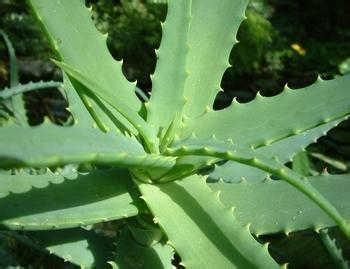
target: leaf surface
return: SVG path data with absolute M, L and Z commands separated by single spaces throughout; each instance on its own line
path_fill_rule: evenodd
M 218 196 L 206 185 L 205 179 L 199 176 L 193 176 L 180 180 L 160 185 L 142 184 L 139 185 L 143 197 L 155 217 L 155 220 L 165 232 L 169 239 L 168 243 L 174 247 L 181 257 L 183 265 L 188 268 L 275 268 L 278 267 L 274 260 L 270 257 L 266 248 L 258 243 L 250 234 L 249 229 L 245 228 L 237 221 L 229 208 L 225 208 L 219 200 Z
M 343 217 L 330 201 L 326 198 L 315 188 L 314 188 L 306 178 L 295 172 L 275 159 L 266 157 L 260 154 L 251 148 L 247 148 L 231 143 L 224 142 L 213 138 L 210 140 L 201 140 L 197 138 L 190 138 L 186 141 L 173 146 L 175 148 L 168 148 L 166 152 L 168 155 L 175 156 L 195 155 L 202 156 L 209 156 L 226 160 L 230 160 L 257 168 L 274 175 L 290 184 L 306 195 L 328 214 L 339 226 L 339 227 L 349 239 L 350 237 L 350 222 Z
M 236 184 L 224 183 L 212 183 L 208 185 L 215 191 L 220 191 L 222 202 L 227 206 L 233 206 L 235 209 L 235 215 L 242 224 L 251 224 L 251 230 L 255 235 L 283 232 L 287 233 L 307 229 L 317 229 L 334 226 L 336 225 L 333 220 L 314 203 L 303 194 L 284 181 L 278 180 L 268 180 L 264 182 L 254 183 L 249 182 Z M 350 199 L 344 190 L 350 189 L 350 175 L 323 175 L 308 178 L 311 184 L 331 202 L 339 211 L 345 219 L 350 220 L 350 209 L 347 205 L 350 203 Z
M 106 262 L 111 258 L 112 240 L 97 234 L 93 231 L 89 231 L 79 228 L 69 229 L 53 231 L 47 231 L 33 232 L 29 233 L 31 239 L 39 246 L 46 249 L 51 254 L 53 254 L 63 259 L 64 261 L 72 263 L 82 268 L 103 268 L 105 269 L 110 268 Z
M 175 112 L 181 112 L 185 101 L 183 95 L 185 81 L 187 76 L 186 71 L 186 60 L 188 49 L 188 31 L 190 22 L 192 1 L 182 0 L 170 1 L 168 5 L 168 12 L 166 22 L 162 25 L 163 31 L 161 44 L 157 54 L 158 58 L 155 72 L 152 81 L 152 93 L 150 101 L 148 105 L 148 112 L 147 119 L 150 124 L 153 124 L 157 127 L 167 128 L 175 116 Z
M 35 14 L 46 30 L 48 34 L 51 44 L 58 53 L 62 60 L 76 69 L 81 71 L 86 77 L 93 78 L 95 83 L 99 85 L 101 93 L 105 94 L 110 98 L 109 102 L 113 102 L 113 99 L 118 99 L 128 103 L 132 109 L 137 110 L 140 108 L 140 103 L 134 92 L 134 86 L 126 80 L 121 70 L 121 63 L 114 60 L 110 54 L 107 47 L 106 42 L 107 37 L 98 32 L 92 20 L 92 14 L 85 6 L 85 1 L 81 0 L 76 1 L 64 0 L 54 0 L 50 1 L 42 0 L 29 0 Z
M 156 155 L 146 154 L 141 145 L 135 138 L 129 137 L 111 132 L 103 133 L 97 129 L 92 128 L 79 128 L 79 123 L 71 127 L 60 127 L 49 123 L 45 123 L 39 126 L 23 128 L 18 126 L 12 125 L 0 128 L 0 167 L 26 166 L 33 167 L 44 167 L 74 163 L 93 163 L 110 164 L 129 167 L 141 166 L 142 167 L 170 167 L 174 164 L 174 160 Z
M 239 27 L 245 16 L 245 11 L 248 1 L 246 0 L 239 0 L 235 1 L 229 0 L 214 1 L 210 0 L 192 0 L 191 13 L 191 18 L 188 36 L 188 43 L 189 49 L 186 61 L 186 69 L 188 76 L 185 83 L 184 94 L 186 101 L 184 109 L 184 114 L 189 117 L 195 118 L 203 113 L 208 105 L 211 107 L 220 88 L 220 83 L 223 73 L 229 65 L 228 61 L 230 52 L 233 46 L 237 42 L 236 35 Z
M 270 158 L 277 158 L 282 164 L 292 160 L 296 153 L 306 148 L 311 143 L 316 141 L 316 139 L 322 136 L 332 128 L 339 124 L 343 119 L 333 121 L 316 127 L 301 133 L 287 137 L 272 144 L 260 147 L 256 149 L 256 152 Z M 210 174 L 210 178 L 216 180 L 221 179 L 228 182 L 239 182 L 242 178 L 242 177 L 251 182 L 263 181 L 264 179 L 269 174 L 265 172 L 253 167 L 242 164 L 232 162 L 228 162 L 220 166 L 217 166 L 214 171 Z
M 248 0 L 240 0 L 236 1 L 224 0 L 216 2 L 209 0 L 180 0 L 178 1 L 170 1 L 168 5 L 168 16 L 163 28 L 163 36 L 158 55 L 158 61 L 153 81 L 154 87 L 149 108 L 150 122 L 161 127 L 167 128 L 177 113 L 182 113 L 183 109 L 186 116 L 191 117 L 196 117 L 203 113 L 207 106 L 211 106 L 220 87 L 221 78 L 228 65 L 229 54 L 236 39 L 238 28 L 244 18 L 244 13 Z
M 50 173 L 42 175 L 29 175 L 24 173 L 17 175 L 0 175 L 0 195 L 5 198 L 0 199 L 0 225 L 13 229 L 38 230 L 47 230 L 77 227 L 137 215 L 138 211 L 136 207 L 132 203 L 133 201 L 127 190 L 127 183 L 129 176 L 125 170 L 113 170 L 97 170 L 87 174 L 69 175 L 69 179 L 64 175 L 57 175 Z
M 211 111 L 198 118 L 186 121 L 181 137 L 188 137 L 193 131 L 198 138 L 209 138 L 214 134 L 218 140 L 225 140 L 230 139 L 239 144 L 251 146 L 255 148 L 271 144 L 282 139 L 311 129 L 326 123 L 343 118 L 350 113 L 350 104 L 348 101 L 350 97 L 350 76 L 345 76 L 329 81 L 323 81 L 319 80 L 312 85 L 302 89 L 294 90 L 286 90 L 282 93 L 273 97 L 262 97 L 258 95 L 256 99 L 250 103 L 242 104 L 235 102 L 229 107 L 225 109 L 217 111 Z

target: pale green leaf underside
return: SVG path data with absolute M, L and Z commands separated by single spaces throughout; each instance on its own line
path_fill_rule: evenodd
M 278 141 L 269 145 L 260 147 L 255 151 L 267 157 L 277 157 L 282 164 L 292 160 L 293 156 L 318 138 L 322 136 L 332 128 L 340 123 L 344 119 L 340 119 L 316 127 L 296 135 L 291 136 Z M 210 178 L 216 180 L 221 179 L 228 182 L 238 182 L 243 178 L 251 182 L 262 181 L 268 174 L 265 172 L 253 167 L 242 164 L 232 162 L 228 162 L 220 166 L 216 167 L 214 171 L 210 174 Z
M 223 206 L 216 195 L 206 184 L 204 178 L 197 176 L 193 176 L 174 182 L 159 185 L 141 184 L 139 186 L 144 199 L 155 217 L 155 221 L 160 225 L 167 235 L 169 239 L 169 244 L 172 245 L 179 254 L 185 267 L 194 269 L 211 268 L 278 268 L 277 264 L 269 255 L 266 248 L 258 243 L 251 235 L 248 229 L 243 227 L 235 218 L 231 210 Z
M 13 229 L 38 230 L 46 230 L 76 227 L 137 215 L 138 211 L 136 207 L 132 203 L 132 199 L 127 190 L 126 184 L 129 179 L 128 172 L 121 170 L 97 170 L 85 175 L 80 174 L 73 178 L 68 179 L 61 175 L 57 175 L 50 173 L 43 175 L 29 175 L 25 174 L 13 175 L 0 175 L 0 194 L 7 197 L 0 199 L 0 225 Z
M 310 228 L 313 229 L 319 229 L 336 225 L 332 219 L 326 214 L 319 207 L 303 194 L 284 181 L 279 180 L 277 181 L 269 180 L 265 182 L 232 184 L 228 183 L 214 183 L 209 185 L 213 190 L 222 192 L 220 198 L 225 205 L 235 207 L 235 215 L 242 224 L 251 224 L 250 230 L 256 235 L 283 232 L 291 232 Z M 345 219 L 350 220 L 350 210 L 349 206 L 350 200 L 349 196 L 345 190 L 350 189 L 350 175 L 323 175 L 309 178 L 310 183 L 332 203 L 339 211 Z
M 99 33 L 94 24 L 91 17 L 92 15 L 85 6 L 85 1 L 81 0 L 72 1 L 70 0 L 54 0 L 50 1 L 42 0 L 29 0 L 37 17 L 48 32 L 50 37 L 50 41 L 61 57 L 63 61 L 82 72 L 87 77 L 94 78 L 96 84 L 100 85 L 100 92 L 111 97 L 110 103 L 115 99 L 126 101 L 132 109 L 137 110 L 140 108 L 140 103 L 134 92 L 134 86 L 126 80 L 121 70 L 121 64 L 113 59 L 108 50 L 106 43 L 106 37 Z
M 323 81 L 319 80 L 312 85 L 302 89 L 294 90 L 286 90 L 282 93 L 273 97 L 258 97 L 252 102 L 245 104 L 235 103 L 226 109 L 218 111 L 211 111 L 198 118 L 192 120 L 188 120 L 181 134 L 182 137 L 188 137 L 193 131 L 200 138 L 208 138 L 213 135 L 222 140 L 232 139 L 234 142 L 251 146 L 255 148 L 272 143 L 289 136 L 303 132 L 319 125 L 325 123 L 342 118 L 350 113 L 350 104 L 348 100 L 350 99 L 350 76 L 345 76 L 329 81 Z
M 141 146 L 136 139 L 112 132 L 102 133 L 98 129 L 90 128 L 79 128 L 79 123 L 71 127 L 60 127 L 49 123 L 45 123 L 37 127 L 24 128 L 13 125 L 6 127 L 0 128 L 0 167 L 22 166 L 37 167 L 43 167 L 73 163 L 93 163 L 110 164 L 129 167 L 170 167 L 174 164 L 174 160 L 169 158 L 146 154 Z M 15 136 L 15 141 L 12 140 Z

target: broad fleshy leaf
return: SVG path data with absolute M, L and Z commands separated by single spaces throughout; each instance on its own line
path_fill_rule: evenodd
M 138 211 L 132 199 L 127 190 L 127 181 L 130 180 L 128 172 L 123 170 L 111 169 L 113 170 L 99 170 L 93 171 L 88 174 L 61 174 L 57 175 L 49 172 L 43 175 L 29 175 L 25 173 L 21 173 L 16 175 L 0 175 L 0 194 L 3 198 L 0 199 L 0 225 L 11 229 L 40 230 L 51 230 L 76 227 L 137 215 Z
M 181 133 L 181 137 L 188 137 L 193 131 L 198 138 L 209 138 L 214 134 L 218 140 L 231 140 L 235 143 L 250 146 L 256 148 L 276 142 L 282 139 L 311 129 L 326 123 L 343 118 L 350 113 L 350 104 L 348 101 L 350 97 L 350 76 L 345 76 L 329 81 L 323 81 L 319 79 L 316 83 L 303 89 L 293 90 L 285 90 L 279 95 L 272 97 L 263 97 L 259 95 L 254 101 L 246 104 L 234 103 L 229 107 L 225 109 L 217 111 L 210 111 L 197 118 L 188 120 Z
M 146 154 L 141 145 L 135 138 L 125 136 L 120 133 L 118 134 L 110 132 L 104 133 L 95 128 L 79 128 L 79 122 L 71 127 L 61 127 L 45 122 L 41 125 L 36 127 L 22 127 L 14 125 L 7 126 L 0 129 L 0 167 L 26 166 L 31 167 L 43 167 L 74 163 L 93 163 L 110 164 L 129 167 L 141 166 L 142 167 L 171 167 L 174 163 L 173 159 L 156 155 Z
M 277 158 L 281 163 L 285 163 L 291 161 L 294 155 L 304 149 L 311 143 L 317 141 L 315 140 L 324 135 L 332 128 L 339 124 L 344 119 L 340 119 L 329 123 L 323 124 L 317 127 L 295 135 L 290 136 L 269 145 L 263 146 L 255 150 L 266 157 Z M 228 162 L 220 166 L 217 166 L 213 172 L 209 177 L 215 180 L 221 179 L 228 182 L 239 182 L 243 178 L 251 182 L 255 182 L 264 180 L 268 174 L 265 172 L 249 166 L 232 162 Z
M 162 41 L 159 49 L 157 53 L 158 58 L 155 72 L 152 81 L 152 93 L 148 108 L 147 121 L 157 127 L 167 128 L 175 117 L 176 112 L 181 113 L 185 102 L 183 95 L 185 81 L 187 76 L 186 69 L 186 59 L 189 48 L 188 41 L 188 34 L 191 15 L 191 9 L 192 1 L 182 0 L 170 1 L 168 5 L 168 13 L 165 23 L 162 25 L 163 29 Z
M 233 1 L 229 0 L 224 0 L 216 2 L 209 0 L 169 1 L 168 16 L 164 26 L 162 43 L 158 54 L 159 58 L 154 79 L 154 88 L 149 108 L 150 116 L 150 122 L 158 126 L 167 128 L 177 113 L 182 113 L 183 107 L 185 115 L 189 117 L 196 117 L 205 111 L 206 107 L 212 104 L 220 87 L 221 77 L 228 66 L 229 55 L 233 45 L 237 42 L 236 35 L 239 27 L 244 18 L 244 14 L 248 1 L 244 0 Z
M 242 224 L 251 224 L 250 228 L 253 233 L 257 235 L 275 233 L 281 232 L 288 233 L 309 228 L 318 230 L 322 228 L 334 226 L 336 225 L 333 220 L 305 195 L 284 181 L 280 180 L 265 180 L 267 181 L 255 183 L 245 182 L 237 184 L 225 183 L 221 182 L 208 184 L 215 191 L 220 191 L 222 202 L 227 206 L 233 206 L 235 209 L 235 215 Z M 350 209 L 347 205 L 350 203 L 350 199 L 346 192 L 342 191 L 350 188 L 350 175 L 323 175 L 308 178 L 311 184 L 335 206 L 346 220 L 350 220 Z
M 155 217 L 155 220 L 165 232 L 169 239 L 168 244 L 172 245 L 182 258 L 182 263 L 185 267 L 194 269 L 205 268 L 278 268 L 278 266 L 268 253 L 267 246 L 260 245 L 251 235 L 249 229 L 245 228 L 237 220 L 230 209 L 223 206 L 218 197 L 205 183 L 205 179 L 199 176 L 193 176 L 184 179 L 169 183 L 156 185 L 146 184 L 139 185 L 143 197 Z
M 134 85 L 128 82 L 121 71 L 121 63 L 114 60 L 108 50 L 106 43 L 106 36 L 99 33 L 94 24 L 91 17 L 92 15 L 85 6 L 85 1 L 81 0 L 74 1 L 66 0 L 55 0 L 51 1 L 41 0 L 30 0 L 31 7 L 38 19 L 43 25 L 49 35 L 49 40 L 58 53 L 61 59 L 68 64 L 76 69 L 81 71 L 86 77 L 93 78 L 95 83 L 99 85 L 99 90 L 110 98 L 109 102 L 113 102 L 113 99 L 118 99 L 128 103 L 132 109 L 137 110 L 140 108 L 140 103 L 134 92 Z

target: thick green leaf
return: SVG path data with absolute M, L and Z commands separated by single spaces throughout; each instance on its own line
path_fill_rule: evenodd
M 220 88 L 220 84 L 223 73 L 229 65 L 229 55 L 233 45 L 237 42 L 236 35 L 239 27 L 245 16 L 244 14 L 248 1 L 246 0 L 222 0 L 218 1 L 206 0 L 191 0 L 191 17 L 187 43 L 189 48 L 186 61 L 186 72 L 189 73 L 185 83 L 184 94 L 186 101 L 184 109 L 184 114 L 189 117 L 195 118 L 203 113 L 208 105 L 211 107 Z
M 48 2 L 41 0 L 29 0 L 35 14 L 49 34 L 49 38 L 52 45 L 58 53 L 59 57 L 65 64 L 61 64 L 62 67 L 68 67 L 64 70 L 80 82 L 96 95 L 102 98 L 109 104 L 115 107 L 118 112 L 113 113 L 107 112 L 117 118 L 118 123 L 112 121 L 116 126 L 120 127 L 119 122 L 128 127 L 132 134 L 134 129 L 141 129 L 140 133 L 144 137 L 146 144 L 151 152 L 157 152 L 156 148 L 157 140 L 155 136 L 155 130 L 148 129 L 143 120 L 137 113 L 141 106 L 140 102 L 135 95 L 135 83 L 129 83 L 125 78 L 121 70 L 121 64 L 115 61 L 111 56 L 106 45 L 106 37 L 99 33 L 93 23 L 89 12 L 82 0 L 72 2 L 68 0 L 56 0 Z M 89 109 L 101 130 L 105 131 L 104 125 L 95 117 L 92 109 Z M 87 79 L 82 81 L 82 78 L 89 78 L 90 83 L 86 84 Z M 81 46 L 81 40 L 84 40 L 84 47 Z
M 260 245 L 251 235 L 248 229 L 243 227 L 236 219 L 229 208 L 224 207 L 216 193 L 212 192 L 210 188 L 205 184 L 205 179 L 199 176 L 193 176 L 178 181 L 159 185 L 143 184 L 139 185 L 143 197 L 155 217 L 155 220 L 165 232 L 169 239 L 168 243 L 174 247 L 181 257 L 183 265 L 188 268 L 274 268 L 278 267 L 274 260 L 269 256 L 266 246 Z
M 208 185 L 215 191 L 220 191 L 222 202 L 227 206 L 234 206 L 236 218 L 243 224 L 251 224 L 251 230 L 255 235 L 283 232 L 287 233 L 300 230 L 309 229 L 319 229 L 336 225 L 332 219 L 307 197 L 296 189 L 284 181 L 278 180 L 268 180 L 264 182 L 254 183 L 247 182 L 236 184 L 217 182 Z M 350 202 L 349 196 L 344 190 L 350 189 L 350 175 L 322 175 L 308 178 L 311 184 L 331 202 L 347 220 L 350 220 L 350 208 L 347 206 Z
M 153 124 L 157 127 L 167 128 L 175 116 L 176 112 L 181 112 L 185 102 L 183 95 L 185 81 L 187 76 L 186 71 L 186 61 L 187 53 L 189 49 L 188 44 L 188 31 L 190 22 L 192 1 L 184 0 L 170 1 L 168 5 L 168 13 L 166 21 L 163 25 L 163 32 L 162 41 L 158 53 L 158 59 L 155 73 L 152 79 L 152 93 L 150 102 L 148 106 L 148 112 L 147 119 L 150 124 Z
M 92 224 L 100 222 L 128 217 L 136 215 L 138 212 L 137 208 L 132 204 L 132 199 L 127 190 L 127 183 L 129 176 L 127 172 L 122 170 L 98 170 L 85 174 L 79 174 L 72 176 L 70 172 L 68 180 L 64 175 L 57 175 L 50 173 L 43 175 L 29 175 L 24 173 L 17 175 L 0 175 L 0 192 L 1 196 L 6 196 L 0 200 L 0 224 L 10 229 L 43 230 L 69 228 Z
M 220 87 L 221 77 L 228 66 L 229 54 L 233 45 L 237 42 L 236 37 L 239 26 L 244 18 L 244 13 L 248 0 L 224 0 L 216 2 L 209 0 L 180 0 L 178 1 L 170 1 L 168 5 L 168 16 L 164 26 L 162 42 L 159 52 L 159 57 L 154 79 L 154 87 L 149 109 L 150 122 L 160 127 L 167 128 L 177 113 L 181 114 L 184 105 L 185 116 L 196 117 L 203 113 L 207 106 L 211 106 Z
M 293 135 L 266 146 L 256 149 L 257 152 L 267 157 L 271 157 L 277 158 L 280 162 L 285 163 L 291 161 L 294 155 L 304 149 L 311 143 L 316 141 L 316 139 L 322 136 L 332 128 L 341 122 L 343 119 L 333 121 L 316 127 L 299 134 Z M 221 179 L 228 182 L 237 182 L 244 178 L 252 182 L 262 181 L 269 174 L 256 168 L 233 162 L 228 162 L 223 165 L 216 167 L 213 173 L 210 174 L 210 178 L 216 180 Z
M 231 139 L 233 142 L 247 145 L 256 148 L 267 145 L 292 135 L 301 133 L 322 124 L 342 118 L 350 113 L 350 92 L 348 89 L 350 85 L 350 76 L 345 76 L 329 81 L 323 81 L 319 80 L 314 84 L 303 89 L 295 90 L 286 90 L 282 93 L 273 97 L 263 97 L 259 96 L 252 102 L 245 104 L 235 103 L 226 109 L 218 111 L 210 111 L 202 116 L 195 119 L 188 120 L 181 134 L 182 137 L 188 137 L 193 131 L 200 138 L 209 138 L 214 135 L 221 140 Z
M 161 167 L 170 168 L 175 162 L 173 158 L 162 157 L 157 155 L 150 155 L 145 153 L 140 143 L 134 138 L 110 132 L 103 133 L 97 129 L 91 128 L 80 127 L 78 123 L 71 127 L 60 127 L 49 123 L 45 123 L 37 127 L 21 127 L 13 125 L 0 128 L 0 167 L 24 166 L 35 167 L 43 167 L 74 163 L 93 163 L 110 164 L 129 167 Z
M 66 0 L 54 0 L 50 1 L 42 0 L 29 0 L 33 10 L 39 20 L 48 32 L 50 40 L 53 46 L 57 51 L 63 61 L 80 71 L 87 77 L 94 79 L 94 82 L 100 86 L 99 90 L 110 98 L 109 103 L 117 99 L 127 102 L 132 109 L 137 110 L 140 108 L 140 103 L 134 92 L 134 85 L 128 82 L 121 71 L 121 63 L 114 60 L 109 53 L 106 43 L 106 36 L 99 33 L 94 24 L 91 17 L 92 15 L 85 6 L 85 1 L 81 0 L 74 1 Z

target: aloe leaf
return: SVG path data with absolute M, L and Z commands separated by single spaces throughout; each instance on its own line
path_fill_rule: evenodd
M 159 224 L 169 238 L 168 242 L 179 254 L 182 260 L 181 264 L 188 268 L 278 268 L 278 266 L 268 253 L 267 246 L 260 245 L 250 234 L 249 229 L 245 228 L 238 222 L 229 208 L 224 207 L 216 193 L 212 192 L 210 188 L 205 184 L 205 179 L 199 176 L 193 176 L 177 181 L 158 185 L 144 184 L 139 185 L 143 198 L 149 207 L 155 218 L 155 222 Z
M 86 77 L 94 78 L 95 83 L 100 86 L 99 90 L 113 99 L 107 101 L 112 102 L 116 99 L 126 102 L 134 110 L 139 110 L 140 103 L 134 92 L 134 86 L 126 80 L 121 70 L 122 63 L 114 60 L 109 53 L 106 43 L 107 37 L 98 32 L 91 18 L 92 15 L 86 7 L 83 0 L 76 1 L 64 0 L 55 0 L 47 2 L 46 0 L 28 0 L 36 16 L 47 32 L 51 43 L 53 47 L 58 53 L 61 59 L 68 64 L 76 69 L 81 71 Z M 82 47 L 82 40 L 84 40 L 84 44 Z
M 175 162 L 173 158 L 169 158 L 156 155 L 146 154 L 142 147 L 135 138 L 125 136 L 120 133 L 116 134 L 111 132 L 103 133 L 96 129 L 90 128 L 79 127 L 79 123 L 71 127 L 60 127 L 46 122 L 40 126 L 23 128 L 18 126 L 12 125 L 1 128 L 0 135 L 0 167 L 21 167 L 25 166 L 30 167 L 44 167 L 75 163 L 91 163 L 110 164 L 128 167 L 153 167 L 170 168 Z M 15 137 L 15 143 L 8 143 Z
M 188 137 L 193 131 L 198 138 L 209 138 L 214 134 L 218 139 L 223 140 L 229 139 L 255 148 L 271 144 L 282 139 L 311 129 L 323 124 L 343 118 L 350 113 L 350 104 L 348 100 L 350 97 L 350 91 L 348 90 L 350 83 L 350 76 L 345 76 L 329 81 L 325 81 L 319 80 L 312 85 L 302 89 L 294 90 L 287 89 L 277 96 L 271 97 L 263 97 L 259 95 L 254 101 L 246 104 L 241 104 L 237 102 L 225 109 L 218 111 L 210 111 L 202 116 L 195 119 L 188 120 L 181 134 L 182 137 Z M 270 115 L 279 115 L 271 118 Z
M 42 175 L 29 175 L 24 173 L 17 175 L 0 175 L 0 192 L 2 196 L 8 195 L 0 199 L 0 222 L 1 226 L 13 229 L 38 230 L 45 230 L 69 228 L 82 226 L 110 220 L 124 218 L 137 215 L 138 211 L 136 207 L 132 203 L 133 201 L 127 190 L 127 183 L 129 179 L 129 175 L 126 171 L 113 169 L 111 170 L 99 170 L 93 171 L 88 174 L 69 175 L 69 179 L 64 175 L 58 175 L 50 173 Z M 79 199 L 71 199 L 77 195 L 76 190 L 79 190 Z
M 244 11 L 249 1 L 244 0 L 236 1 L 225 0 L 218 3 L 208 0 L 198 0 L 184 1 L 169 1 L 169 10 L 167 20 L 164 25 L 162 42 L 158 53 L 159 59 L 153 81 L 154 88 L 149 108 L 150 122 L 165 128 L 170 124 L 176 112 L 182 112 L 184 106 L 185 116 L 196 117 L 203 113 L 207 106 L 211 106 L 220 87 L 221 76 L 229 65 L 228 60 L 232 45 L 237 42 L 236 37 L 239 26 L 244 18 Z
M 237 43 L 236 37 L 238 29 L 245 16 L 245 11 L 248 1 L 244 0 L 233 1 L 231 0 L 213 1 L 209 0 L 192 0 L 191 11 L 191 18 L 188 36 L 188 42 L 189 49 L 186 61 L 186 69 L 188 76 L 185 83 L 184 94 L 186 101 L 184 109 L 184 114 L 189 117 L 195 118 L 203 113 L 208 106 L 212 106 L 217 93 L 220 89 L 221 78 L 224 72 L 229 65 L 228 61 L 230 52 L 234 44 Z
M 332 128 L 339 124 L 344 118 L 324 124 L 323 124 L 299 134 L 293 135 L 266 146 L 260 147 L 255 151 L 266 156 L 278 158 L 279 162 L 285 163 L 291 161 L 295 154 L 303 150 L 311 143 L 316 141 L 316 139 L 324 135 Z M 216 180 L 221 179 L 228 182 L 236 182 L 241 181 L 242 177 L 251 182 L 262 181 L 268 174 L 265 172 L 255 168 L 241 164 L 232 162 L 228 162 L 215 168 L 214 172 L 210 174 L 210 178 Z
M 238 183 L 243 181 L 254 182 L 260 182 L 267 178 L 269 175 L 268 173 L 259 169 L 244 164 L 233 162 L 227 162 L 222 165 L 215 165 L 214 170 L 209 176 L 210 181 L 221 181 L 229 183 Z
M 186 59 L 189 48 L 188 43 L 188 33 L 191 15 L 191 9 L 192 1 L 182 0 L 177 1 L 170 1 L 168 5 L 168 12 L 166 21 L 162 26 L 163 29 L 162 40 L 159 50 L 157 52 L 157 64 L 155 72 L 152 78 L 152 93 L 150 101 L 147 105 L 148 110 L 147 117 L 147 121 L 157 127 L 167 128 L 174 118 L 176 113 L 181 113 L 185 102 L 183 95 L 185 81 L 187 76 L 186 69 Z
M 241 163 L 255 167 L 272 174 L 284 180 L 296 188 L 303 193 L 313 201 L 329 215 L 337 224 L 347 237 L 350 237 L 350 224 L 328 200 L 316 189 L 311 185 L 309 181 L 284 165 L 275 159 L 266 157 L 249 148 L 239 147 L 231 143 L 229 144 L 216 139 L 200 141 L 202 140 L 191 138 L 172 148 L 167 149 L 166 154 L 173 156 L 195 155 L 204 156 L 210 156 Z
M 244 182 L 236 184 L 226 183 L 221 182 L 208 184 L 215 191 L 220 191 L 222 202 L 227 206 L 233 206 L 235 209 L 235 215 L 242 224 L 251 224 L 250 228 L 253 233 L 257 235 L 283 232 L 287 233 L 311 228 L 317 230 L 327 227 L 335 226 L 336 224 L 333 220 L 314 203 L 303 194 L 283 180 L 267 180 L 265 181 L 256 183 Z M 342 191 L 350 188 L 350 184 L 349 175 L 323 175 L 308 178 L 309 182 L 333 204 L 339 211 L 345 219 L 350 220 L 350 209 L 346 206 L 350 201 L 348 195 Z

